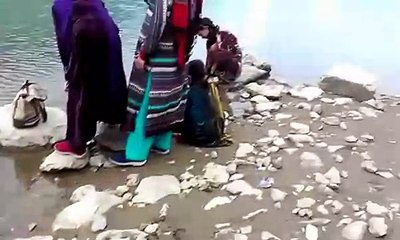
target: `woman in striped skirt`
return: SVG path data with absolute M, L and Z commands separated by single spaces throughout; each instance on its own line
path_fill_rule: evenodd
M 112 161 L 117 165 L 128 166 L 141 166 L 145 164 L 151 150 L 163 154 L 168 154 L 171 148 L 172 130 L 175 125 L 183 121 L 186 102 L 186 95 L 188 90 L 186 73 L 184 74 L 185 63 L 187 59 L 189 47 L 197 31 L 177 29 L 170 20 L 171 14 L 170 10 L 176 0 L 147 0 L 148 8 L 136 49 L 135 60 L 130 79 L 128 97 L 128 121 L 133 128 L 128 137 L 125 154 L 113 157 Z M 187 21 L 194 26 L 199 17 L 201 6 L 201 1 L 195 0 L 180 0 L 183 7 L 186 5 L 189 15 Z

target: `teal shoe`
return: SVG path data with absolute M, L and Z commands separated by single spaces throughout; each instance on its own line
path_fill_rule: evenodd
M 154 141 L 151 147 L 151 151 L 157 153 L 157 154 L 166 155 L 170 153 L 171 147 L 172 138 L 173 134 L 172 131 L 170 131 L 168 132 L 154 136 Z

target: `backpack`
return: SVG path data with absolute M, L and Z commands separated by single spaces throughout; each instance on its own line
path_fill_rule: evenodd
M 223 110 L 219 95 L 218 89 L 215 83 L 209 83 L 209 87 L 205 87 L 199 84 L 193 85 L 191 87 L 188 94 L 187 105 L 185 110 L 184 129 L 182 133 L 185 140 L 190 144 L 200 147 L 217 147 L 228 146 L 232 144 L 230 137 L 225 132 L 225 122 Z
M 47 98 L 47 95 L 44 89 L 41 88 L 38 84 L 26 81 L 20 89 L 15 98 L 13 104 L 13 126 L 18 129 L 22 129 L 35 127 L 41 122 L 47 122 L 47 114 L 44 103 Z

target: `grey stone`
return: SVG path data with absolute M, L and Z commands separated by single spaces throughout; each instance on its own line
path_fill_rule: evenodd
M 360 84 L 349 81 L 346 80 L 338 77 L 330 76 L 328 76 L 323 78 L 321 82 L 320 81 L 319 86 L 323 91 L 331 93 L 337 95 L 341 96 L 354 98 L 356 100 L 360 102 L 375 98 L 374 97 L 374 91 L 370 91 L 367 87 Z

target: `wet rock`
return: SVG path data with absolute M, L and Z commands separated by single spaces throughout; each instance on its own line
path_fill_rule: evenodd
M 253 188 L 252 186 L 245 181 L 243 180 L 236 180 L 224 186 L 223 189 L 224 189 L 233 195 L 240 195 L 245 196 L 245 195 L 249 196 L 253 195 L 260 199 L 262 196 L 262 191 L 258 189 Z
M 295 122 L 291 122 L 290 125 L 290 127 L 296 132 L 294 133 L 303 134 L 308 134 L 310 131 L 310 126 L 305 124 Z
M 310 208 L 317 202 L 314 199 L 310 198 L 303 198 L 298 200 L 297 199 L 297 203 L 296 207 L 302 209 Z
M 369 200 L 366 204 L 366 211 L 370 214 L 374 216 L 380 216 L 388 213 L 390 211 L 385 207 L 380 205 L 372 202 L 370 201 Z
M 387 235 L 388 227 L 385 222 L 385 218 L 381 217 L 373 217 L 368 221 L 369 225 L 368 229 L 371 234 L 377 238 L 386 236 Z
M 311 224 L 307 224 L 306 228 L 305 229 L 305 236 L 307 240 L 318 240 L 318 228 Z
M 285 87 L 282 85 L 262 85 L 255 83 L 251 83 L 247 85 L 246 86 L 245 88 L 252 92 L 259 94 L 272 99 L 277 99 L 281 97 L 282 91 L 283 91 Z
M 219 196 L 212 199 L 205 205 L 204 210 L 208 211 L 218 206 L 219 206 L 231 203 L 234 199 L 233 197 L 223 197 Z
M 375 161 L 370 160 L 366 160 L 361 163 L 362 170 L 363 169 L 368 172 L 371 173 L 376 173 L 378 171 L 378 167 L 377 169 Z
M 81 200 L 70 205 L 61 211 L 56 217 L 52 225 L 52 230 L 54 232 L 60 229 L 77 229 L 83 226 L 87 226 L 103 216 L 109 209 L 122 203 L 122 199 L 110 193 L 104 192 L 92 192 L 83 197 Z
M 362 221 L 356 221 L 351 223 L 342 229 L 342 237 L 346 240 L 363 240 L 364 238 L 364 236 L 367 230 L 367 223 Z
M 211 162 L 207 164 L 205 168 L 204 179 L 205 179 L 210 182 L 216 184 L 223 184 L 228 182 L 230 176 L 228 172 L 227 171 L 227 167 L 225 166 L 219 165 L 212 162 Z
M 284 200 L 288 194 L 285 192 L 275 188 L 272 188 L 270 194 L 271 195 L 271 199 L 275 202 L 280 202 Z
M 89 159 L 88 154 L 86 154 L 80 158 L 78 158 L 68 155 L 63 155 L 59 153 L 55 151 L 46 157 L 39 167 L 40 171 L 45 172 L 50 172 L 64 170 L 78 170 L 83 168 L 87 166 L 89 162 Z
M 290 90 L 289 89 L 289 94 L 293 97 L 302 98 L 308 100 L 306 101 L 311 101 L 316 99 L 322 95 L 323 93 L 323 89 L 322 91 L 319 87 L 305 86 L 295 86 L 295 87 Z
M 178 195 L 181 191 L 180 183 L 176 177 L 171 175 L 164 175 L 160 176 L 152 176 L 142 179 L 134 193 L 138 194 L 134 196 L 131 203 L 136 203 L 153 204 L 165 197 L 171 195 Z
M 325 125 L 334 126 L 339 126 L 340 124 L 340 119 L 338 117 L 334 116 L 328 116 L 330 117 L 325 117 L 327 118 L 323 119 L 323 123 L 327 124 Z
M 236 151 L 236 155 L 234 155 L 238 158 L 243 158 L 247 156 L 249 154 L 254 151 L 254 147 L 251 144 L 247 143 L 239 143 L 239 146 L 237 150 Z
M 349 143 L 357 143 L 358 140 L 359 139 L 354 136 L 349 136 L 345 138 L 345 141 Z
M 315 153 L 309 152 L 304 152 L 300 155 L 301 165 L 302 167 L 309 168 L 318 168 L 323 166 L 323 164 L 320 158 Z
M 296 144 L 303 143 L 312 143 L 314 142 L 314 138 L 308 135 L 302 134 L 289 134 L 288 137 L 288 139 L 292 142 Z
M 261 234 L 261 240 L 282 240 L 271 233 L 267 231 L 263 231 Z
M 277 111 L 281 108 L 282 104 L 283 103 L 277 102 L 266 102 L 264 103 L 260 103 L 256 104 L 255 109 L 256 112 L 261 113 L 266 111 L 270 112 Z
M 275 116 L 275 121 L 278 121 L 290 119 L 294 116 L 291 114 L 281 113 L 277 113 Z
M 312 109 L 312 111 L 320 115 L 322 114 L 322 105 L 320 104 L 316 104 Z
M 258 215 L 263 213 L 267 213 L 268 211 L 268 209 L 264 209 L 266 208 L 262 209 L 259 209 L 246 215 L 241 218 L 244 220 L 248 220 L 253 218 Z
M 46 123 L 41 123 L 37 126 L 33 128 L 27 129 L 17 129 L 13 127 L 13 122 L 12 118 L 13 114 L 13 106 L 10 104 L 4 106 L 0 106 L 0 116 L 2 116 L 0 120 L 0 146 L 7 147 L 16 147 L 21 148 L 35 146 L 44 146 L 50 144 L 52 144 L 65 138 L 66 124 L 66 113 L 60 109 L 56 108 L 46 107 L 48 118 Z
M 335 76 L 328 76 L 323 78 L 321 82 L 319 83 L 319 87 L 326 92 L 341 96 L 353 98 L 360 102 L 368 100 L 374 98 L 374 91 L 371 91 L 365 86 L 356 82 Z
M 96 236 L 96 240 L 128 240 L 126 239 L 133 240 L 146 240 L 148 235 L 148 234 L 137 229 L 130 229 L 126 230 L 109 230 L 101 233 Z

